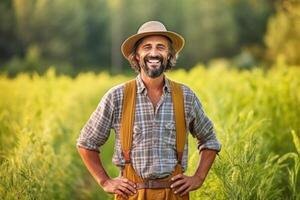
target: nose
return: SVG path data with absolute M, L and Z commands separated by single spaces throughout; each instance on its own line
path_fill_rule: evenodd
M 154 57 L 155 56 L 159 55 L 157 49 L 156 48 L 152 48 L 149 55 Z

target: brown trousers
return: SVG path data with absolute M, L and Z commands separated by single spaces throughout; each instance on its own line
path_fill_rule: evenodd
M 175 189 L 168 188 L 164 188 L 162 189 L 141 189 L 137 190 L 137 193 L 131 196 L 129 196 L 128 200 L 189 200 L 189 194 L 186 195 L 182 197 L 178 194 L 174 194 Z M 131 164 L 126 164 L 125 168 L 123 172 L 123 176 L 132 181 L 136 183 L 140 182 L 144 182 L 143 181 L 140 176 L 137 175 L 133 168 Z M 178 174 L 182 173 L 181 166 L 182 165 L 177 164 L 175 168 L 175 171 L 169 176 L 163 179 L 159 179 L 162 181 L 169 180 L 174 176 Z M 115 195 L 115 200 L 125 200 L 124 198 L 118 195 Z

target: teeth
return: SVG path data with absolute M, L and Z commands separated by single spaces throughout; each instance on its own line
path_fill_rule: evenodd
M 161 61 L 157 59 L 149 59 L 148 62 L 153 63 L 159 63 Z

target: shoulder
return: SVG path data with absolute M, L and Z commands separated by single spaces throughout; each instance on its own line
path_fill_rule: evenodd
M 196 95 L 194 91 L 187 85 L 183 83 L 177 82 L 176 83 L 180 85 L 183 91 L 184 98 L 186 103 L 192 103 L 196 97 Z
M 123 95 L 124 93 L 124 89 L 126 84 L 132 81 L 136 81 L 136 79 L 131 79 L 133 80 L 129 80 L 114 86 L 108 90 L 106 94 L 109 95 L 115 96 L 116 95 Z
M 121 100 L 122 102 L 123 95 L 123 91 L 125 84 L 126 83 L 122 83 L 117 85 L 116 85 L 112 87 L 107 91 L 104 94 L 101 99 L 100 104 L 109 105 L 118 105 Z
M 198 97 L 196 93 L 198 93 L 192 89 L 187 85 L 182 83 L 176 82 L 180 84 L 183 90 L 184 98 L 185 102 L 185 106 L 186 105 L 193 107 L 190 109 L 198 108 L 198 107 L 202 108 L 203 106 L 201 100 L 199 99 L 202 99 Z
M 195 94 L 193 90 L 188 86 L 186 84 L 180 83 L 181 86 L 183 90 L 185 96 L 195 96 Z
M 107 96 L 114 97 L 117 95 L 123 94 L 124 89 L 125 85 L 125 83 L 120 83 L 122 84 L 119 84 L 115 86 L 114 86 L 107 91 L 106 94 Z

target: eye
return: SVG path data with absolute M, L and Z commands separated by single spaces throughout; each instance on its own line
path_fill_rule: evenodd
M 159 45 L 156 47 L 160 50 L 165 50 L 167 48 L 163 45 Z
M 152 48 L 151 47 L 150 45 L 147 45 L 143 46 L 143 48 L 144 50 L 148 50 Z

